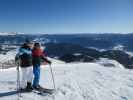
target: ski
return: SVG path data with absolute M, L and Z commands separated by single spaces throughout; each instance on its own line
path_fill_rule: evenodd
M 13 91 L 14 94 L 21 93 L 33 93 L 31 92 L 36 93 L 42 95 L 51 95 L 56 91 L 53 89 L 51 89 L 40 87 L 38 89 L 34 89 L 30 91 L 24 90 L 19 90 L 19 91 L 15 89 L 14 93 Z
M 38 95 L 44 96 L 51 95 L 50 93 L 41 91 L 35 90 L 32 91 L 32 92 L 37 94 Z
M 51 95 L 56 91 L 53 89 L 49 89 L 41 87 L 37 89 L 33 89 L 33 91 L 41 95 L 47 95 L 47 94 Z

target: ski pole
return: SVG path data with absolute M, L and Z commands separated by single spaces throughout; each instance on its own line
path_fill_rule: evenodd
M 21 94 L 19 90 L 20 88 L 20 73 L 19 68 L 20 60 L 17 65 L 17 88 L 18 96 L 17 100 L 20 100 Z
M 54 76 L 53 73 L 53 71 L 50 63 L 49 67 L 50 65 L 50 70 L 52 78 L 53 84 L 54 89 L 56 89 Z

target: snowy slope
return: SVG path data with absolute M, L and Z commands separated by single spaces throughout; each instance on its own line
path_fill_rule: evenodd
M 56 64 L 52 65 L 53 70 L 54 74 L 57 91 L 54 95 L 55 99 L 54 100 L 133 100 L 133 94 L 132 96 L 133 90 L 133 71 L 128 70 L 119 68 L 107 68 L 95 63 L 80 63 L 76 64 Z M 5 70 L 1 70 L 0 73 L 0 100 L 17 100 L 17 95 L 5 96 L 2 97 L 3 93 L 5 93 L 14 90 L 15 87 L 16 89 L 16 71 L 13 67 L 12 69 Z M 47 65 L 44 66 L 42 66 L 41 76 L 41 80 L 40 84 L 45 87 L 48 88 L 53 88 L 49 66 Z M 34 93 L 23 93 L 22 96 L 21 100 L 53 100 L 52 96 L 40 96 Z

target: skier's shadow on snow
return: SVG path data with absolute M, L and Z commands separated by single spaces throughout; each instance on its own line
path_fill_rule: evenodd
M 12 91 L 0 93 L 0 97 L 4 97 L 14 95 L 18 93 L 18 91 L 14 91 L 16 90 Z

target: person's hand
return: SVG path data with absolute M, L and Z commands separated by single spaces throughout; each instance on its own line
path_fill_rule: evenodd
M 53 63 L 50 61 L 48 61 L 49 65 L 51 65 Z
M 16 69 L 19 70 L 19 66 L 17 66 Z
M 15 64 L 18 66 L 20 63 L 20 61 L 19 60 L 15 60 Z

